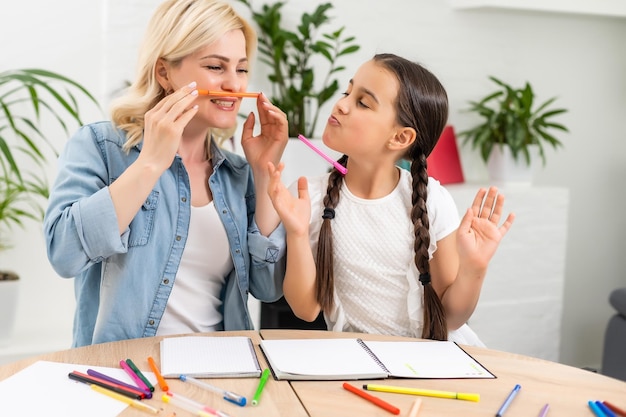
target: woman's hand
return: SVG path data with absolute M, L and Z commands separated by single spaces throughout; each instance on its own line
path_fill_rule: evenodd
M 516 216 L 511 212 L 500 226 L 499 224 L 503 215 L 504 196 L 498 193 L 497 187 L 490 187 L 488 191 L 482 188 L 477 193 L 471 207 L 467 211 L 462 220 L 457 232 L 457 246 L 461 268 L 468 268 L 485 271 L 501 240 L 509 230 Z
M 288 121 L 285 113 L 275 106 L 261 93 L 257 99 L 257 106 L 261 128 L 259 135 L 254 136 L 253 131 L 255 123 L 255 117 L 254 113 L 250 113 L 243 126 L 242 137 L 242 145 L 246 158 L 255 173 L 255 177 L 261 174 L 266 176 L 267 172 L 267 163 L 272 162 L 274 166 L 278 165 L 288 140 Z
M 198 94 L 195 81 L 165 97 L 144 115 L 144 133 L 142 150 L 139 157 L 141 161 L 155 167 L 160 174 L 170 166 L 178 150 L 184 129 L 197 112 L 198 106 L 193 104 Z
M 298 179 L 298 198 L 293 196 L 281 181 L 281 174 L 284 167 L 284 163 L 280 163 L 277 168 L 273 163 L 268 162 L 267 167 L 270 179 L 268 190 L 268 194 L 276 211 L 280 217 L 288 234 L 294 236 L 308 236 L 311 211 L 307 180 L 304 176 Z

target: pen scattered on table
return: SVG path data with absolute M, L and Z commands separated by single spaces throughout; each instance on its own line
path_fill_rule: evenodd
M 366 384 L 362 388 L 371 391 L 375 391 L 424 396 L 464 400 L 478 402 L 480 399 L 480 395 L 476 393 L 461 393 L 445 391 L 412 388 L 386 385 Z
M 155 414 L 158 414 L 160 410 L 142 402 L 138 400 L 130 398 L 118 393 L 97 385 L 91 383 L 91 388 L 96 391 L 100 393 L 123 402 L 135 408 Z
M 170 403 L 182 409 L 190 412 L 197 416 L 204 417 L 212 417 L 211 414 L 201 409 L 199 409 L 191 405 L 184 401 L 182 401 L 178 398 L 171 396 L 167 394 L 163 394 L 161 398 L 164 403 Z
M 167 383 L 160 372 L 154 360 L 150 355 L 147 359 L 150 367 L 152 371 L 155 375 L 157 379 L 159 386 L 160 387 L 162 391 L 166 392 L 170 389 Z
M 142 390 L 148 390 L 149 392 L 149 388 L 143 381 L 131 368 L 127 363 L 126 361 L 120 359 L 119 364 L 122 368 L 131 378 L 138 387 Z
M 261 376 L 259 382 L 258 386 L 251 402 L 252 405 L 254 406 L 258 405 L 261 395 L 265 385 L 266 384 L 270 374 L 270 370 L 266 367 L 263 371 Z
M 137 389 L 132 389 L 122 386 L 115 384 L 111 382 L 76 371 L 72 371 L 67 375 L 70 379 L 84 383 L 90 385 L 94 384 L 111 390 L 131 398 L 138 399 L 145 398 L 145 393 Z
M 149 399 L 152 398 L 152 394 L 149 390 L 145 390 L 133 385 L 128 384 L 122 381 L 116 379 L 107 375 L 101 373 L 92 369 L 88 369 L 86 373 L 90 376 L 102 379 L 110 382 L 117 385 L 133 390 L 138 390 L 144 393 L 145 397 Z
M 190 376 L 180 375 L 179 379 L 184 382 L 188 382 L 202 388 L 221 394 L 225 400 L 231 402 L 240 406 L 246 406 L 246 399 L 245 397 L 209 384 L 196 379 Z
M 218 410 L 212 408 L 207 405 L 202 404 L 192 399 L 186 397 L 179 394 L 175 394 L 170 391 L 166 393 L 170 397 L 175 398 L 181 402 L 185 402 L 194 410 L 200 410 L 205 411 L 217 417 L 231 417 L 230 415 L 222 411 Z
M 134 363 L 131 359 L 126 359 L 126 362 L 131 369 L 143 382 L 149 390 L 150 392 L 154 392 L 154 387 L 151 383 L 139 369 Z
M 609 417 L 617 417 L 617 415 L 603 403 L 599 401 L 595 401 L 595 402 L 598 407 L 603 413 L 604 416 Z
M 519 391 L 521 387 L 518 383 L 513 389 L 504 402 L 496 414 L 496 417 L 502 417 Z
M 366 392 L 359 389 L 353 386 L 346 382 L 343 383 L 343 388 L 367 400 L 389 412 L 393 414 L 400 414 L 400 409 L 377 397 L 371 395 Z
M 347 173 L 347 169 L 336 161 L 327 155 L 317 147 L 305 137 L 301 133 L 298 137 L 301 141 L 336 168 L 340 173 L 344 175 Z
M 548 413 L 549 409 L 549 404 L 545 404 L 542 408 L 538 416 L 539 417 L 546 417 Z
M 411 408 L 407 417 L 417 417 L 422 403 L 422 400 L 418 398 L 419 399 L 415 399 L 414 403 L 413 403 Z
M 608 408 L 616 414 L 622 417 L 626 417 L 626 410 L 622 409 L 611 403 L 606 401 L 601 402 Z
M 241 92 L 237 93 L 235 92 L 217 91 L 213 91 L 198 89 L 198 95 L 204 95 L 220 97 L 226 97 L 249 98 L 254 98 L 258 97 L 261 93 L 253 92 Z
M 596 417 L 608 417 L 602 410 L 595 401 L 589 399 L 588 404 L 589 407 Z

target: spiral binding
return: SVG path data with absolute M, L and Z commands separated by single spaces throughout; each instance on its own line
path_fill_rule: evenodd
M 367 353 L 383 370 L 388 376 L 390 372 L 386 367 L 380 360 L 370 349 L 362 339 L 358 338 L 357 337 L 357 342 Z

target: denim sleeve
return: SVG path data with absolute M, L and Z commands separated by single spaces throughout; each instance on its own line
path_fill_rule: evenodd
M 49 261 L 59 276 L 72 277 L 94 264 L 115 253 L 127 252 L 128 230 L 120 236 L 115 212 L 108 188 L 109 176 L 103 149 L 97 142 L 95 132 L 88 127 L 82 127 L 68 142 L 59 158 L 57 177 L 52 189 L 44 219 L 43 227 Z
M 284 278 L 286 265 L 286 236 L 284 228 L 281 223 L 268 237 L 264 236 L 254 227 L 249 230 L 248 235 L 248 246 L 251 260 L 249 281 L 250 285 L 250 293 L 256 298 L 265 302 L 273 302 L 280 298 L 283 294 L 282 286 Z

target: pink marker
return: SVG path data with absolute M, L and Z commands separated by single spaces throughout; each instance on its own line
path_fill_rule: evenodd
M 149 388 L 143 381 L 130 367 L 124 360 L 120 360 L 119 364 L 131 378 L 140 389 L 145 391 L 146 390 L 150 391 Z
M 346 168 L 334 160 L 323 152 L 312 143 L 306 138 L 302 134 L 298 135 L 299 139 L 313 150 L 323 158 L 333 165 L 338 171 L 344 175 L 347 173 L 347 168 Z

